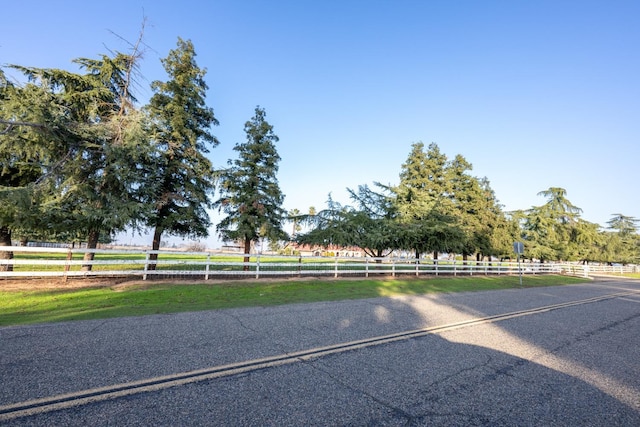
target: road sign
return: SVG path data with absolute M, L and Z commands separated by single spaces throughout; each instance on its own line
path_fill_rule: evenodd
M 520 255 L 524 253 L 524 246 L 522 242 L 514 242 L 513 245 L 514 252 L 517 254 L 518 263 L 519 277 L 519 282 L 521 288 L 522 286 L 522 271 L 520 263 Z
M 524 246 L 522 242 L 514 242 L 513 244 L 514 252 L 517 254 L 523 254 L 524 252 Z

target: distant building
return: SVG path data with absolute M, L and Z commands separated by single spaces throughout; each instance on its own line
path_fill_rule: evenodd
M 234 242 L 224 242 L 222 246 L 221 247 L 221 251 L 224 252 L 243 253 L 244 251 L 244 247 L 238 243 Z

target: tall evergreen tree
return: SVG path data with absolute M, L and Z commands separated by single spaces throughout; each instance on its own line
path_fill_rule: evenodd
M 606 261 L 611 262 L 618 262 L 626 264 L 636 262 L 640 259 L 640 237 L 638 234 L 638 224 L 639 220 L 633 217 L 618 213 L 612 215 L 612 218 L 607 222 L 610 232 L 608 232 L 605 245 L 608 256 Z
M 154 93 L 147 108 L 151 122 L 151 136 L 157 151 L 154 169 L 147 184 L 154 189 L 150 203 L 154 209 L 146 224 L 154 229 L 152 248 L 158 250 L 163 233 L 180 236 L 205 237 L 211 224 L 206 209 L 212 207 L 210 196 L 214 188 L 214 176 L 211 162 L 205 155 L 210 148 L 218 145 L 218 140 L 210 132 L 211 126 L 218 124 L 212 108 L 206 106 L 205 100 L 208 87 L 204 79 L 207 70 L 199 68 L 195 60 L 196 55 L 193 43 L 179 38 L 176 49 L 172 50 L 162 62 L 169 77 L 167 82 L 155 81 L 152 85 Z M 151 259 L 157 259 L 157 254 L 153 254 Z
M 402 240 L 404 249 L 415 249 L 416 259 L 425 251 L 432 251 L 436 259 L 439 252 L 449 252 L 458 250 L 461 246 L 463 238 L 462 230 L 458 227 L 453 211 L 453 205 L 449 196 L 451 190 L 447 174 L 447 158 L 435 143 L 430 144 L 427 151 L 424 150 L 424 144 L 420 142 L 412 144 L 412 149 L 406 161 L 402 166 L 400 177 L 400 183 L 391 189 L 395 194 L 395 203 L 399 221 L 403 224 Z
M 282 227 L 287 214 L 282 205 L 285 196 L 281 192 L 276 175 L 280 159 L 275 145 L 279 140 L 272 127 L 266 120 L 265 110 L 257 106 L 253 118 L 245 123 L 246 142 L 235 144 L 234 150 L 238 153 L 238 159 L 228 161 L 230 167 L 221 173 L 220 182 L 220 197 L 215 203 L 216 207 L 227 215 L 217 226 L 217 230 L 225 240 L 242 241 L 245 255 L 250 253 L 251 243 L 263 238 L 271 240 L 281 240 L 287 237 Z
M 512 253 L 512 243 L 517 240 L 511 232 L 511 225 L 507 216 L 503 210 L 503 206 L 499 202 L 487 178 L 481 178 L 480 185 L 484 195 L 482 213 L 483 221 L 480 225 L 480 229 L 476 232 L 479 234 L 479 250 L 483 255 L 505 257 Z
M 407 219 L 424 217 L 426 213 L 430 212 L 436 209 L 442 213 L 447 207 L 448 203 L 445 199 L 447 191 L 446 172 L 447 157 L 439 149 L 435 143 L 430 144 L 426 152 L 423 142 L 413 143 L 410 154 L 401 168 L 399 185 L 393 188 L 397 198 L 397 206 L 399 217 Z
M 452 161 L 448 163 L 445 171 L 447 179 L 447 198 L 452 206 L 452 215 L 456 217 L 459 225 L 464 234 L 464 238 L 459 248 L 465 262 L 469 255 L 482 251 L 481 247 L 485 250 L 489 250 L 488 237 L 482 228 L 488 220 L 488 215 L 492 212 L 488 210 L 486 197 L 478 179 L 470 175 L 473 166 L 459 153 Z
M 567 224 L 576 220 L 582 211 L 582 209 L 572 204 L 566 196 L 568 192 L 564 189 L 559 187 L 551 187 L 548 189 L 540 192 L 537 194 L 544 197 L 547 199 L 547 203 L 542 206 L 542 210 L 551 218 L 563 224 Z
M 24 73 L 30 81 L 23 91 L 41 93 L 46 106 L 37 98 L 23 98 L 25 108 L 33 108 L 38 114 L 32 115 L 29 125 L 23 127 L 22 134 L 29 137 L 29 146 L 38 147 L 38 141 L 48 141 L 40 146 L 48 148 L 46 156 L 27 157 L 23 160 L 44 162 L 43 175 L 38 181 L 41 187 L 46 185 L 48 193 L 44 204 L 43 217 L 54 231 L 81 233 L 86 237 L 89 248 L 96 248 L 99 237 L 124 228 L 140 217 L 143 207 L 139 199 L 140 183 L 139 165 L 148 145 L 142 127 L 143 120 L 133 106 L 135 100 L 130 91 L 130 79 L 138 57 L 132 54 L 115 53 L 113 57 L 104 55 L 96 60 L 80 58 L 75 61 L 86 73 L 79 74 L 57 69 L 14 67 Z M 93 253 L 86 253 L 85 260 L 93 259 Z M 28 133 L 24 127 L 37 130 Z
M 144 130 L 144 118 L 134 106 L 135 99 L 131 91 L 132 70 L 136 65 L 137 57 L 133 54 L 116 53 L 112 58 L 106 55 L 97 60 L 81 58 L 75 61 L 87 72 L 82 77 L 87 86 L 80 90 L 64 82 L 69 98 L 79 95 L 87 101 L 78 112 L 76 119 L 87 130 L 79 135 L 82 147 L 65 168 L 64 190 L 59 201 L 59 224 L 69 220 L 80 232 L 86 232 L 88 248 L 96 248 L 99 240 L 142 220 L 145 207 L 141 194 L 148 189 L 140 185 L 147 171 L 149 147 L 147 136 Z M 93 253 L 86 253 L 85 260 L 93 260 Z M 92 269 L 89 264 L 84 269 Z
M 469 255 L 476 254 L 479 261 L 483 256 L 500 255 L 506 250 L 504 241 L 506 230 L 506 220 L 504 214 L 487 178 L 480 179 L 471 175 L 472 165 L 461 155 L 456 155 L 454 159 L 448 163 L 446 170 L 448 187 L 448 198 L 452 206 L 452 215 L 456 217 L 459 225 L 464 233 L 464 237 L 460 249 L 463 259 L 467 260 Z
M 626 236 L 632 235 L 638 233 L 638 222 L 640 222 L 637 218 L 625 215 L 620 213 L 612 214 L 612 218 L 607 222 L 608 228 L 617 232 L 621 235 Z
M 588 233 L 589 227 L 578 228 L 581 209 L 571 203 L 567 198 L 565 189 L 557 187 L 552 187 L 537 194 L 544 197 L 548 200 L 544 205 L 531 208 L 528 212 L 524 226 L 528 249 L 526 253 L 532 258 L 537 258 L 543 260 L 572 260 L 575 252 L 571 250 L 571 246 L 580 234 L 579 231 Z

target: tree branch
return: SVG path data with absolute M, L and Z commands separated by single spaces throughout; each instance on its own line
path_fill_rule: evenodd
M 0 124 L 3 125 L 7 125 L 7 126 L 4 130 L 0 131 L 0 135 L 8 134 L 8 133 L 12 131 L 14 127 L 21 126 L 27 126 L 31 127 L 44 128 L 44 125 L 38 123 L 28 122 L 12 121 L 4 120 L 0 119 Z

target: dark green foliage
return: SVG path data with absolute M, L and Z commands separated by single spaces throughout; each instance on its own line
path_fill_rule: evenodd
M 207 86 L 204 80 L 206 71 L 199 68 L 195 61 L 196 54 L 192 42 L 178 39 L 178 45 L 162 62 L 169 77 L 167 82 L 154 81 L 152 85 L 154 94 L 147 109 L 151 122 L 150 136 L 155 146 L 156 153 L 146 185 L 153 190 L 147 203 L 153 207 L 153 211 L 145 223 L 154 229 L 153 249 L 158 250 L 163 232 L 174 235 L 194 237 L 207 236 L 211 223 L 206 209 L 211 207 L 210 195 L 214 189 L 214 176 L 211 162 L 205 155 L 211 147 L 218 145 L 218 140 L 209 132 L 212 125 L 219 125 L 212 109 L 205 105 Z
M 571 244 L 575 242 L 578 230 L 577 226 L 580 219 L 581 209 L 573 205 L 567 198 L 565 189 L 557 187 L 552 187 L 537 194 L 544 197 L 548 200 L 544 205 L 530 208 L 525 227 L 527 240 L 533 243 L 531 255 L 535 258 L 546 260 L 572 260 L 573 258 L 570 248 Z
M 423 143 L 419 142 L 412 145 L 412 150 L 402 167 L 400 175 L 400 183 L 393 188 L 398 219 L 403 225 L 402 249 L 414 250 L 417 259 L 423 252 L 433 252 L 436 259 L 439 252 L 463 252 L 468 239 L 460 217 L 462 201 L 461 189 L 468 184 L 461 181 L 462 175 L 469 166 L 460 155 L 456 160 L 459 162 L 457 175 L 453 172 L 447 158 L 435 143 L 430 144 L 426 152 Z
M 309 232 L 299 235 L 296 240 L 300 243 L 328 247 L 332 245 L 347 247 L 359 247 L 368 255 L 372 257 L 383 257 L 388 255 L 390 251 L 398 247 L 401 236 L 401 227 L 395 219 L 395 213 L 389 194 L 373 191 L 367 185 L 359 187 L 357 192 L 350 189 L 348 190 L 357 207 L 343 206 L 329 198 L 328 203 L 328 208 L 317 213 L 301 216 L 300 220 L 314 227 Z M 376 184 L 380 189 L 389 191 L 383 185 Z
M 129 90 L 135 56 L 117 53 L 113 57 L 103 56 L 99 60 L 83 59 L 75 60 L 86 73 L 79 74 L 57 69 L 13 67 L 28 76 L 29 82 L 21 88 L 7 88 L 2 105 L 2 118 L 17 124 L 2 136 L 0 151 L 3 157 L 3 171 L 18 167 L 21 176 L 29 178 L 19 183 L 21 189 L 30 193 L 31 212 L 38 212 L 37 218 L 24 225 L 14 217 L 8 225 L 10 229 L 33 235 L 55 235 L 59 233 L 86 237 L 89 247 L 95 247 L 100 237 L 125 228 L 141 218 L 144 210 L 140 195 L 143 190 L 140 184 L 148 149 L 143 117 L 133 108 L 134 99 Z M 9 160 L 5 153 L 12 153 L 13 159 Z
M 11 241 L 11 232 L 48 239 L 65 238 L 87 240 L 90 248 L 113 232 L 145 224 L 180 235 L 207 235 L 210 222 L 205 209 L 211 206 L 208 196 L 213 189 L 213 173 L 210 161 L 201 153 L 207 153 L 206 142 L 214 146 L 218 143 L 207 129 L 216 122 L 212 110 L 204 106 L 204 72 L 196 67 L 192 43 L 179 40 L 178 47 L 163 63 L 172 79 L 167 83 L 153 82 L 155 93 L 147 114 L 136 109 L 131 91 L 138 58 L 136 50 L 130 55 L 117 53 L 112 56 L 103 55 L 96 59 L 81 58 L 74 61 L 85 73 L 75 73 L 64 70 L 13 66 L 29 79 L 24 86 L 11 85 L 0 73 L 0 198 L 5 202 L 0 210 L 0 231 Z
M 640 260 L 640 237 L 638 234 L 638 225 L 639 220 L 633 217 L 617 213 L 607 222 L 609 226 L 607 231 L 603 232 L 600 240 L 601 251 L 600 255 L 603 261 L 610 262 L 617 262 L 626 264 L 633 263 L 638 263 Z
M 281 192 L 276 176 L 280 159 L 275 146 L 279 139 L 273 132 L 273 128 L 265 119 L 266 114 L 264 109 L 256 107 L 254 116 L 245 124 L 246 142 L 236 144 L 234 150 L 239 154 L 236 160 L 229 160 L 229 168 L 221 172 L 220 180 L 220 197 L 214 205 L 227 216 L 218 224 L 217 229 L 224 240 L 243 242 L 245 253 L 249 253 L 251 243 L 263 238 L 273 241 L 288 238 L 282 228 L 286 213 L 282 206 L 284 196 Z
M 617 232 L 622 236 L 631 236 L 638 233 L 638 224 L 639 220 L 635 218 L 618 213 L 613 215 L 612 219 L 607 222 L 609 226 L 608 228 Z
M 330 200 L 328 209 L 304 218 L 315 228 L 297 239 L 301 243 L 324 245 L 332 244 L 361 247 L 368 255 L 379 257 L 384 256 L 395 250 L 413 250 L 417 259 L 426 252 L 434 252 L 435 258 L 439 252 L 470 254 L 499 255 L 507 252 L 510 242 L 508 223 L 486 179 L 480 180 L 468 174 L 471 166 L 460 154 L 451 163 L 435 144 L 430 144 L 426 152 L 422 143 L 415 143 L 400 173 L 400 183 L 396 186 L 384 186 L 376 184 L 384 193 L 374 192 L 366 186 L 360 186 L 357 192 L 348 190 L 357 207 L 343 207 Z
M 543 206 L 535 206 L 527 211 L 522 225 L 525 244 L 525 256 L 543 261 L 550 260 L 589 261 L 598 260 L 597 249 L 600 240 L 597 225 L 589 223 L 580 218 L 581 209 L 573 205 L 567 198 L 565 188 L 553 187 L 539 193 L 548 200 Z

